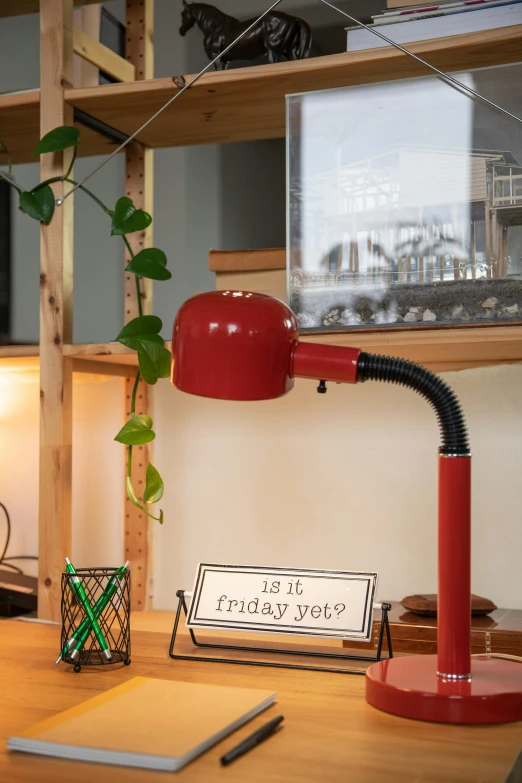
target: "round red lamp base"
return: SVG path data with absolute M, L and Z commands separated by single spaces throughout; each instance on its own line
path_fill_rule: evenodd
M 366 674 L 366 698 L 371 705 L 386 712 L 403 717 L 434 722 L 462 724 L 491 724 L 522 720 L 522 664 L 514 661 L 487 657 L 472 658 L 471 680 L 450 680 L 437 677 L 437 655 L 420 655 L 397 658 L 378 662 L 369 667 Z

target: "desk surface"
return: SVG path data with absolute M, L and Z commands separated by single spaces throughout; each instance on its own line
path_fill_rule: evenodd
M 93 783 L 160 783 L 177 780 L 183 783 L 239 782 L 244 783 L 345 783 L 390 783 L 412 781 L 465 783 L 502 783 L 522 744 L 522 723 L 488 727 L 462 727 L 431 724 L 392 717 L 365 704 L 363 676 L 277 670 L 222 664 L 173 661 L 168 656 L 169 634 L 160 630 L 133 630 L 131 667 L 85 670 L 76 675 L 68 665 L 54 665 L 59 647 L 59 626 L 17 621 L 0 621 L 0 783 Z M 5 751 L 6 738 L 36 722 L 137 675 L 189 681 L 275 689 L 278 693 L 277 705 L 234 733 L 177 774 L 67 761 Z M 225 769 L 219 765 L 219 756 L 271 716 L 281 713 L 285 716 L 285 729 Z M 134 623 L 134 627 L 162 629 L 169 621 L 160 617 L 149 623 Z

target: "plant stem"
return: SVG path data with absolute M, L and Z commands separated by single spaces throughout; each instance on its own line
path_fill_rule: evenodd
M 67 181 L 72 171 L 77 154 L 77 145 L 75 145 L 73 155 L 69 166 L 65 175 L 64 180 Z
M 140 371 L 138 370 L 133 389 L 131 399 L 131 414 L 133 415 L 135 414 L 136 400 L 137 392 L 139 384 L 140 376 Z
M 40 183 L 32 189 L 31 193 L 33 193 L 45 186 L 61 181 L 65 181 L 76 186 L 76 182 L 68 177 L 62 176 L 57 176 L 44 181 Z M 99 207 L 107 214 L 112 215 L 112 211 L 99 199 L 89 190 L 83 186 L 79 186 L 81 190 L 98 204 Z
M 135 274 L 136 293 L 137 297 L 138 313 L 140 317 L 143 315 L 142 300 L 139 275 Z M 129 242 L 126 235 L 121 235 L 132 260 L 135 257 Z
M 127 486 L 127 494 L 132 503 L 150 518 L 162 522 L 162 516 L 157 518 L 138 502 L 136 502 L 134 490 L 132 486 L 132 454 L 133 448 L 130 444 L 128 447 L 127 470 L 127 475 L 128 479 Z M 138 370 L 135 381 L 131 397 L 131 416 L 135 416 L 136 403 L 136 399 L 140 378 L 140 371 Z M 129 489 L 129 481 L 130 483 L 130 492 Z M 135 497 L 132 497 L 133 493 Z
M 11 179 L 6 175 L 1 172 L 0 173 L 0 177 L 13 187 L 20 194 L 25 191 L 21 188 Z
M 140 371 L 138 370 L 135 381 L 132 393 L 131 400 L 131 409 L 130 413 L 132 417 L 135 415 L 136 403 L 136 399 L 140 378 Z M 132 450 L 133 446 L 129 445 L 128 450 L 127 473 L 128 477 L 131 478 L 132 464 Z

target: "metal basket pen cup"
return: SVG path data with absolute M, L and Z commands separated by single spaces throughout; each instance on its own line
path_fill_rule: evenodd
M 67 572 L 62 573 L 62 594 L 61 605 L 62 627 L 61 640 L 62 660 L 74 666 L 75 671 L 79 672 L 83 666 L 93 666 L 108 665 L 119 663 L 130 664 L 130 574 L 129 568 L 80 568 L 75 573 Z

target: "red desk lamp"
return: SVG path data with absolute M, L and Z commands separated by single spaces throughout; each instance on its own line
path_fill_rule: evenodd
M 296 320 L 291 310 L 282 302 L 260 294 L 236 291 L 203 293 L 190 299 L 180 308 L 174 325 L 172 382 L 181 391 L 205 397 L 241 401 L 267 400 L 282 396 L 292 389 L 295 377 L 321 380 L 320 391 L 325 390 L 324 381 L 352 383 L 374 380 L 401 384 L 415 390 L 427 399 L 437 414 L 443 442 L 439 450 L 439 519 L 438 654 L 401 657 L 374 663 L 366 673 L 366 696 L 369 703 L 387 712 L 404 717 L 450 723 L 498 723 L 522 719 L 522 665 L 513 661 L 481 657 L 472 659 L 470 652 L 470 453 L 465 422 L 457 397 L 441 378 L 422 367 L 405 360 L 363 353 L 357 349 L 300 342 Z

